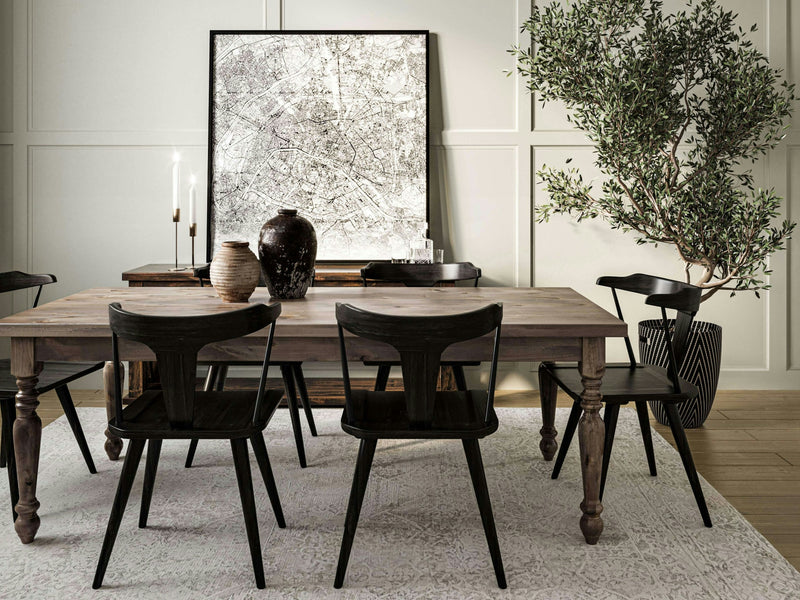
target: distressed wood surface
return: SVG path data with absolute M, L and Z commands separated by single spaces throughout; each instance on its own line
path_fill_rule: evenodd
M 370 311 L 394 314 L 443 315 L 474 310 L 493 302 L 503 302 L 504 312 L 500 360 L 580 360 L 584 384 L 583 416 L 579 429 L 584 488 L 580 526 L 588 543 L 596 543 L 602 530 L 601 505 L 598 498 L 604 427 L 597 412 L 601 406 L 599 389 L 604 365 L 604 338 L 625 336 L 627 325 L 569 288 L 319 288 L 310 289 L 305 299 L 282 302 L 283 310 L 277 324 L 273 359 L 338 361 L 335 302 L 348 302 Z M 14 430 L 20 489 L 16 530 L 23 544 L 33 541 L 39 526 L 36 490 L 42 423 L 35 411 L 38 402 L 34 387 L 44 359 L 59 358 L 66 360 L 108 360 L 111 356 L 108 304 L 119 301 L 128 311 L 150 314 L 187 316 L 219 313 L 241 308 L 244 304 L 224 303 L 210 288 L 135 287 L 87 290 L 0 320 L 0 335 L 12 337 L 12 372 L 18 377 L 17 418 Z M 243 338 L 207 347 L 200 357 L 207 360 L 252 360 L 261 357 L 266 329 Z M 491 335 L 454 346 L 442 357 L 447 360 L 486 360 L 491 354 Z M 348 343 L 348 356 L 354 360 L 396 360 L 395 351 L 372 341 Z M 121 347 L 121 359 L 148 360 L 153 355 L 141 345 L 130 343 Z M 249 302 L 270 302 L 265 288 L 258 288 Z
M 366 310 L 392 314 L 444 315 L 474 310 L 493 302 L 502 302 L 504 306 L 503 337 L 546 338 L 622 337 L 628 327 L 612 315 L 569 288 L 311 288 L 304 299 L 282 301 L 283 310 L 276 329 L 276 338 L 315 337 L 336 337 L 335 302 L 348 302 Z M 105 337 L 111 334 L 108 325 L 108 304 L 119 301 L 127 311 L 174 316 L 211 314 L 243 308 L 243 304 L 222 302 L 212 288 L 159 288 L 104 288 L 87 290 L 5 318 L 0 321 L 0 336 L 19 337 Z M 249 303 L 270 301 L 266 288 L 257 288 Z M 263 331 L 252 335 L 263 337 L 267 334 Z

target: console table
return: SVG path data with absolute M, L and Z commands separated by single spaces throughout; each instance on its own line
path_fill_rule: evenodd
M 122 273 L 122 280 L 127 281 L 129 287 L 199 287 L 198 279 L 194 277 L 191 265 L 179 264 L 184 270 L 171 272 L 172 264 L 149 264 L 126 271 Z M 364 264 L 352 263 L 317 263 L 315 270 L 314 287 L 342 286 L 347 287 L 356 287 L 362 285 L 360 271 Z

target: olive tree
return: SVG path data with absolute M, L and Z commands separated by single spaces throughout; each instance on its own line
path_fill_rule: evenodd
M 560 100 L 569 110 L 569 120 L 593 142 L 595 162 L 604 175 L 602 183 L 586 182 L 577 169 L 544 167 L 537 172 L 551 200 L 537 208 L 537 221 L 547 221 L 552 214 L 566 213 L 580 220 L 599 217 L 615 229 L 634 232 L 637 243 L 673 244 L 685 265 L 687 281 L 705 288 L 704 300 L 719 290 L 764 290 L 768 255 L 783 248 L 795 225 L 787 221 L 777 224 L 782 199 L 771 189 L 757 189 L 749 166 L 777 144 L 785 134 L 795 90 L 755 47 L 735 21 L 736 16 L 711 0 L 691 0 L 683 11 L 665 15 L 661 0 L 574 0 L 535 8 L 521 29 L 531 35 L 531 48 L 512 47 L 518 70 L 542 102 Z

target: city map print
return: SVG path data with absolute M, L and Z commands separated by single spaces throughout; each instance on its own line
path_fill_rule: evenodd
M 282 208 L 294 208 L 314 225 L 318 242 L 317 260 L 373 260 L 404 256 L 411 240 L 426 232 L 427 209 L 427 32 L 346 33 L 212 32 L 211 100 L 209 162 L 209 229 L 210 255 L 226 240 L 247 240 L 255 252 L 261 226 Z

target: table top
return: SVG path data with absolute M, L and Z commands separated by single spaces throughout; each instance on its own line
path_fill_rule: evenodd
M 492 287 L 418 288 L 320 288 L 309 288 L 306 298 L 298 300 L 284 300 L 275 336 L 333 337 L 337 335 L 335 316 L 335 302 L 346 302 L 367 310 L 389 314 L 440 315 L 470 311 L 492 302 L 502 302 L 504 306 L 503 337 L 621 337 L 627 334 L 627 325 L 608 312 L 569 288 L 514 288 Z M 149 314 L 184 316 L 216 313 L 242 308 L 244 304 L 222 302 L 213 288 L 102 288 L 83 291 L 0 320 L 0 337 L 109 337 L 108 303 L 120 302 L 127 310 Z M 270 299 L 266 288 L 257 288 L 250 301 L 269 303 Z

